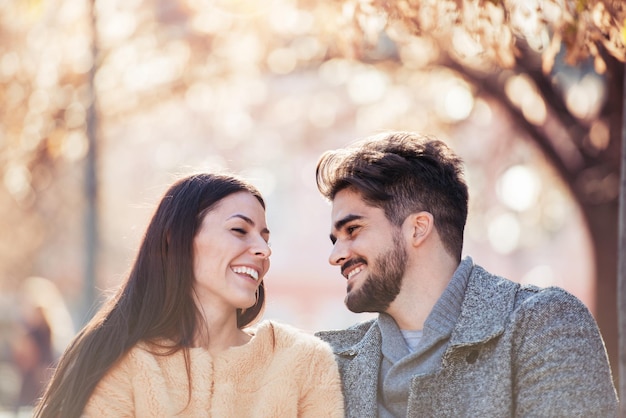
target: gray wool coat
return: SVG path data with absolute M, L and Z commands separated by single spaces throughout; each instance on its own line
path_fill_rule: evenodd
M 412 376 L 407 411 L 409 417 L 617 417 L 618 403 L 604 344 L 594 319 L 582 302 L 562 289 L 521 285 L 494 275 L 475 265 L 471 271 L 459 318 L 437 371 L 432 374 Z M 365 418 L 377 416 L 377 388 L 381 354 L 381 334 L 376 319 L 342 330 L 320 332 L 316 334 L 332 346 L 342 377 L 345 400 L 346 417 Z

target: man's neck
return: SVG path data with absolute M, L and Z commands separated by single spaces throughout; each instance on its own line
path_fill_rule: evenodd
M 458 266 L 458 262 L 448 258 L 440 260 L 433 260 L 429 263 L 428 267 L 413 271 L 408 270 L 403 280 L 401 291 L 386 311 L 396 322 L 399 328 L 403 330 L 422 330 L 426 320 L 435 305 L 443 293 Z

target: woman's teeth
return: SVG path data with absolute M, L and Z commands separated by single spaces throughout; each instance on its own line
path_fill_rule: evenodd
M 232 270 L 236 273 L 242 274 L 246 274 L 253 278 L 256 281 L 258 281 L 259 274 L 256 270 L 249 267 L 233 267 Z

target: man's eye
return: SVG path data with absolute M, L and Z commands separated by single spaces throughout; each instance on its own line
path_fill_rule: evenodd
M 352 235 L 359 227 L 357 225 L 347 226 L 346 230 L 349 235 Z

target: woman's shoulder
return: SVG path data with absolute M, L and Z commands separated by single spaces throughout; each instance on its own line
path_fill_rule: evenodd
M 254 331 L 257 338 L 265 340 L 271 340 L 276 348 L 285 349 L 287 348 L 316 350 L 329 351 L 330 349 L 327 344 L 312 333 L 288 324 L 283 323 L 273 320 L 264 320 L 256 326 Z

